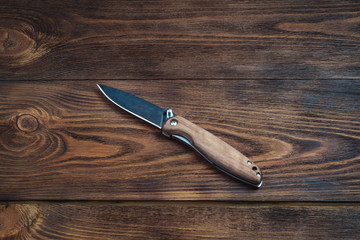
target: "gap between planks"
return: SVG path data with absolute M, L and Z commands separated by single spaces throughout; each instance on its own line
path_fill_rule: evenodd
M 186 201 L 176 200 L 140 200 L 126 201 L 118 200 L 120 201 L 112 200 L 11 200 L 7 201 L 5 200 L 0 201 L 0 205 L 17 204 L 45 204 L 49 205 L 53 204 L 76 205 L 97 205 L 120 206 L 181 206 L 197 206 L 236 207 L 252 207 L 256 206 L 260 207 L 283 206 L 295 207 L 300 206 L 317 206 L 322 207 L 353 206 L 360 206 L 360 201 L 321 201 L 323 202 L 315 201 L 268 201 L 264 202 L 258 201 L 216 201 L 206 200 L 202 201 L 190 200 Z

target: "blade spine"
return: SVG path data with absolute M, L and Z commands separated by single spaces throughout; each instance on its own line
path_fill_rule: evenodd
M 101 87 L 101 85 L 99 84 L 97 84 L 98 87 L 105 96 L 113 103 L 117 106 L 131 114 L 143 120 L 160 129 L 162 129 L 162 126 L 160 126 L 144 118 L 137 114 L 136 114 L 129 110 L 117 103 L 113 100 L 105 93 Z M 145 99 L 144 101 L 146 101 Z

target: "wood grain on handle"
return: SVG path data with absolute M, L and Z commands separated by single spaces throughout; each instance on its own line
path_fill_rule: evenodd
M 234 148 L 209 132 L 185 119 L 185 118 L 179 116 L 175 116 L 166 121 L 162 129 L 165 134 L 183 141 L 197 150 L 202 155 L 219 169 L 232 176 L 253 186 L 260 187 L 262 183 L 262 174 L 259 168 L 245 156 Z

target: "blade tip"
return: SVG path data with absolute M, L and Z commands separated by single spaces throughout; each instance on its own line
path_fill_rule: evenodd
M 100 84 L 96 84 L 98 88 L 102 91 L 103 91 L 104 87 L 107 87 L 104 85 Z

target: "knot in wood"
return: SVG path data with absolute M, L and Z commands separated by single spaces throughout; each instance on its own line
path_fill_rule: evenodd
M 0 206 L 0 239 L 30 239 L 31 232 L 38 220 L 41 216 L 40 215 L 39 210 L 37 205 L 27 204 L 12 204 L 5 206 Z
M 33 132 L 38 129 L 39 125 L 37 118 L 29 114 L 25 114 L 18 117 L 17 116 L 16 124 L 19 130 L 26 132 Z
M 4 56 L 13 57 L 24 55 L 33 49 L 35 42 L 30 37 L 23 33 L 12 29 L 6 29 L 0 28 L 0 56 Z

